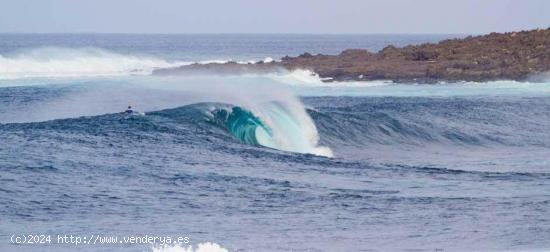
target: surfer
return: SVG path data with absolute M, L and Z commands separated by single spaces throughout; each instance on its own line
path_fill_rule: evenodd
M 131 108 L 133 107 L 129 105 L 125 111 L 122 113 L 127 114 L 133 114 L 134 112 L 135 111 Z
M 125 111 L 120 114 L 123 114 L 125 119 L 135 116 L 144 116 L 145 114 L 145 113 L 134 110 L 130 104 Z

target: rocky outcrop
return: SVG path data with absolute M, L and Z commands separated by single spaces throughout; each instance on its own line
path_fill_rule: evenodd
M 212 63 L 202 64 L 198 63 L 172 68 L 164 68 L 153 70 L 153 75 L 201 75 L 206 74 L 229 75 L 252 74 L 259 74 L 276 72 L 285 71 L 286 69 L 282 66 L 278 64 L 260 62 L 244 64 L 231 61 L 226 63 Z
M 337 55 L 326 55 L 305 53 L 296 57 L 284 57 L 278 62 L 247 64 L 239 64 L 235 63 L 196 65 L 186 66 L 170 70 L 157 70 L 157 74 L 180 73 L 200 71 L 206 71 L 210 73 L 244 73 L 277 71 L 281 69 L 293 70 L 298 69 L 307 69 L 315 72 L 325 79 L 342 81 L 353 80 L 376 80 L 383 79 L 401 82 L 472 81 L 483 81 L 503 79 L 508 79 L 521 81 L 550 72 L 550 29 L 503 33 L 492 33 L 487 35 L 455 39 L 445 40 L 438 43 L 429 43 L 398 48 L 391 45 L 376 53 L 360 49 L 352 49 L 346 50 Z

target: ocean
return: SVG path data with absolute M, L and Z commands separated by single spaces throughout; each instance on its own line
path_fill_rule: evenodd
M 173 251 L 177 252 L 274 251 L 521 251 L 550 250 L 550 81 L 540 83 L 505 81 L 425 84 L 384 81 L 326 83 L 307 69 L 269 74 L 156 76 L 153 70 L 196 63 L 269 61 L 306 52 L 336 54 L 347 48 L 365 48 L 375 52 L 390 44 L 398 46 L 437 41 L 464 35 L 320 35 L 226 34 L 161 35 L 98 34 L 0 34 L 0 251 Z M 123 114 L 128 105 L 140 113 Z

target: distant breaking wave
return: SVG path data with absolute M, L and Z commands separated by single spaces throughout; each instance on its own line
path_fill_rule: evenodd
M 84 48 L 75 48 L 43 47 L 23 50 L 7 54 L 0 55 L 0 80 L 28 79 L 29 78 L 56 78 L 79 77 L 114 76 L 137 75 L 147 75 L 151 74 L 153 70 L 163 68 L 171 68 L 196 63 L 203 64 L 216 63 L 221 64 L 233 61 L 230 59 L 220 60 L 218 59 L 195 62 L 183 61 L 169 61 L 159 58 L 148 56 L 141 56 L 120 54 L 103 49 L 90 47 Z M 236 63 L 245 64 L 256 62 L 255 61 L 239 61 Z M 269 62 L 274 60 L 268 57 L 262 61 Z
M 77 49 L 48 47 L 21 51 L 8 55 L 0 55 L 0 79 L 15 79 L 45 77 L 80 77 L 103 76 L 130 75 L 129 74 L 141 75 L 150 74 L 154 68 L 160 68 L 173 67 L 190 63 L 184 62 L 170 62 L 160 59 L 152 57 L 144 57 L 119 54 L 96 48 L 81 48 Z
M 232 61 L 231 59 L 214 59 L 195 62 L 187 61 L 170 61 L 156 57 L 120 54 L 103 49 L 90 47 L 84 48 L 44 47 L 17 51 L 0 56 L 0 87 L 39 85 L 47 84 L 51 82 L 41 82 L 41 78 L 79 78 L 84 79 L 92 77 L 127 76 L 135 75 L 150 76 L 155 69 L 171 68 L 193 64 L 208 64 L 212 63 L 223 64 Z M 387 80 L 361 81 L 329 82 L 311 70 L 298 69 L 291 71 L 279 71 L 270 73 L 244 74 L 235 77 L 247 79 L 265 78 L 295 88 L 298 94 L 308 96 L 342 95 L 349 96 L 363 95 L 376 96 L 423 96 L 476 95 L 488 93 L 494 95 L 528 93 L 532 95 L 548 94 L 550 90 L 549 80 L 542 83 L 508 81 L 504 80 L 480 83 L 470 82 L 462 82 L 450 84 L 442 83 L 438 85 L 425 85 L 420 89 L 408 84 L 397 84 Z M 178 76 L 185 82 L 193 81 L 196 76 Z M 240 64 L 247 64 L 256 62 L 254 59 L 247 61 L 235 61 Z M 273 58 L 267 57 L 262 62 L 273 62 Z
M 232 61 L 231 59 L 215 59 L 196 62 L 184 61 L 168 61 L 164 59 L 148 56 L 129 55 L 112 52 L 104 49 L 91 47 L 85 48 L 74 48 L 44 47 L 18 51 L 8 54 L 0 55 L 0 80 L 14 80 L 38 78 L 68 78 L 91 77 L 142 75 L 150 75 L 156 69 L 177 67 L 196 63 L 203 64 L 223 64 Z M 320 87 L 333 85 L 335 83 L 327 83 L 315 73 L 309 70 L 295 70 L 265 74 L 251 75 L 254 77 L 261 76 L 269 78 L 279 82 L 293 86 Z M 369 86 L 388 85 L 387 81 L 378 82 L 352 82 L 340 83 L 341 86 Z M 247 61 L 235 61 L 240 64 L 256 63 L 255 59 Z M 273 58 L 267 57 L 262 62 L 274 62 Z

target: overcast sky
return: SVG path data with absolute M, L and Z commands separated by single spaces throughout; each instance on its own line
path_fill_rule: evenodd
M 177 0 L 12 0 L 0 0 L 0 32 L 41 33 L 93 32 L 122 33 L 485 33 L 493 31 L 507 31 L 550 27 L 550 0 L 544 0 L 199 0 L 195 1 Z

